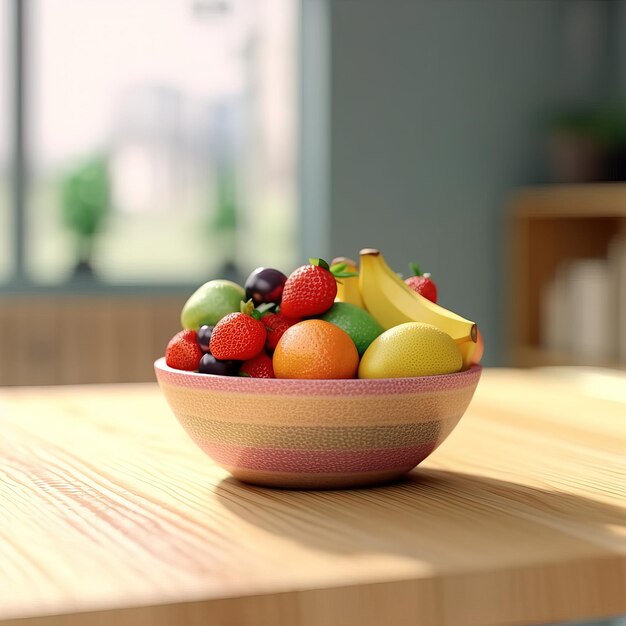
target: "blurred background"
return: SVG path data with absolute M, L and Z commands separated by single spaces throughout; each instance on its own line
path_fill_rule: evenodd
M 361 247 L 378 247 L 397 271 L 408 274 L 408 262 L 417 261 L 439 283 L 440 303 L 478 322 L 486 339 L 486 365 L 588 364 L 626 366 L 626 183 L 626 100 L 626 1 L 576 0 L 511 1 L 321 0 L 0 0 L 0 385 L 153 380 L 152 364 L 178 326 L 179 308 L 200 283 L 219 276 L 241 281 L 257 265 L 274 266 L 287 273 L 310 256 L 357 256 Z

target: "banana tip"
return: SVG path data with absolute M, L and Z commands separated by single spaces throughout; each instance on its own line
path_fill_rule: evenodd
M 372 256 L 376 256 L 380 255 L 380 251 L 378 249 L 370 248 L 365 248 L 360 250 L 360 256 L 365 256 L 369 255 Z
M 347 257 L 334 257 L 331 263 L 331 266 L 337 264 L 341 263 L 345 263 L 349 266 L 357 267 L 357 263 L 354 260 Z

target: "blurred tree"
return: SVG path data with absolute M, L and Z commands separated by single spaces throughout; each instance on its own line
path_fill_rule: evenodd
M 64 175 L 61 181 L 61 198 L 63 223 L 76 235 L 77 249 L 77 260 L 74 270 L 74 277 L 93 276 L 92 258 L 93 254 L 94 242 L 110 209 L 110 184 L 107 161 L 104 156 L 95 156 L 84 160 Z
M 215 212 L 209 226 L 211 234 L 214 238 L 214 243 L 220 250 L 223 261 L 219 271 L 219 276 L 236 281 L 240 279 L 239 270 L 237 263 L 236 236 L 238 224 L 238 214 L 236 186 L 236 179 L 233 167 L 222 166 L 217 169 L 216 194 L 216 205 Z

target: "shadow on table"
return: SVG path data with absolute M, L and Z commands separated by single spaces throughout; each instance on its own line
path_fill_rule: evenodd
M 585 537 L 592 529 L 593 541 L 615 546 L 620 541 L 617 528 L 626 526 L 626 513 L 619 508 L 582 497 L 480 476 L 424 468 L 413 472 L 400 482 L 387 486 L 368 489 L 337 491 L 292 491 L 262 488 L 244 484 L 232 478 L 226 478 L 216 486 L 215 493 L 225 507 L 244 520 L 278 536 L 334 553 L 400 553 L 404 557 L 427 562 L 438 562 L 456 548 L 475 553 L 477 539 L 481 547 L 502 546 L 502 538 L 530 549 L 540 550 L 554 541 L 563 544 L 563 530 L 567 531 L 566 541 L 586 543 Z M 436 534 L 444 539 L 434 544 L 419 539 Z

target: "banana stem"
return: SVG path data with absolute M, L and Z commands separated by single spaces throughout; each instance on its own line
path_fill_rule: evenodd
M 477 339 L 477 333 L 476 326 L 474 323 L 471 330 L 470 335 L 459 338 L 453 340 L 457 345 L 461 345 L 469 341 L 476 343 Z

